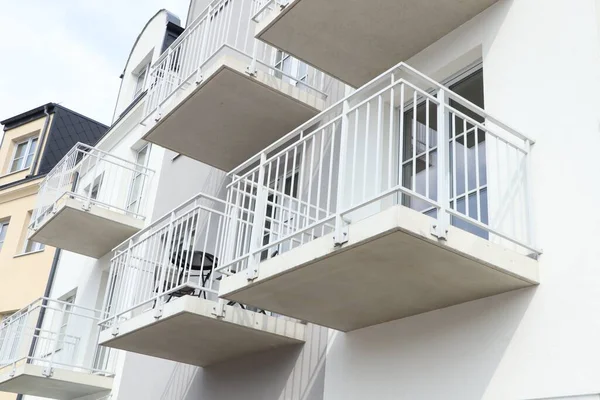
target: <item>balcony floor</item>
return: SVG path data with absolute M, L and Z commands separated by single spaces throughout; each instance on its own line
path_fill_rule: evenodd
M 166 112 L 149 130 L 143 139 L 223 170 L 229 171 L 256 154 L 261 150 L 320 112 L 324 106 L 323 100 L 266 72 L 259 70 L 255 77 L 248 75 L 246 71 L 247 63 L 233 55 L 217 55 L 204 72 L 204 80 L 199 84 L 172 101 L 176 105 L 164 107 Z
M 82 210 L 83 203 L 80 199 L 70 198 L 66 195 L 58 201 L 56 214 L 52 215 L 31 235 L 30 240 L 91 257 L 99 258 L 110 252 L 112 249 L 143 228 L 144 224 L 142 220 L 100 207 L 92 205 L 89 211 Z
M 286 52 L 355 87 L 359 87 L 398 63 L 408 59 L 497 2 L 497 0 L 381 0 L 358 1 L 338 0 L 293 0 L 281 13 L 273 12 L 260 23 L 257 29 L 257 38 Z
M 138 316 L 119 324 L 118 336 L 112 336 L 112 330 L 108 329 L 101 333 L 100 343 L 104 346 L 189 364 L 204 367 L 253 353 L 264 351 L 283 346 L 304 343 L 305 325 L 285 318 L 277 318 L 231 306 L 225 306 L 225 318 L 216 318 L 212 313 L 216 302 L 190 296 L 185 296 L 165 304 L 161 318 L 155 319 L 154 310 L 149 310 Z
M 328 235 L 261 263 L 258 278 L 249 283 L 244 273 L 231 276 L 222 280 L 220 293 L 222 297 L 339 330 L 350 331 L 538 284 L 538 261 L 453 227 L 449 231 L 447 241 L 439 241 L 429 233 L 433 219 L 403 206 L 394 206 L 375 215 L 349 225 L 349 242 L 339 249 L 333 248 L 333 235 Z
M 44 367 L 30 364 L 17 365 L 14 376 L 8 375 L 12 370 L 12 366 L 8 366 L 0 371 L 0 392 L 18 393 L 31 396 L 44 397 L 62 400 L 70 400 L 94 394 L 111 391 L 113 382 L 113 378 L 82 372 L 78 372 L 62 369 L 58 367 L 53 368 L 53 373 L 51 377 L 47 377 L 43 375 Z

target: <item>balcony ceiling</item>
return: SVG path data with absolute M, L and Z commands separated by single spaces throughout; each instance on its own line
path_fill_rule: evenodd
M 359 87 L 401 61 L 405 61 L 494 4 L 496 0 L 294 0 L 281 13 L 266 18 L 258 27 L 258 38 L 299 58 L 341 80 L 355 87 Z

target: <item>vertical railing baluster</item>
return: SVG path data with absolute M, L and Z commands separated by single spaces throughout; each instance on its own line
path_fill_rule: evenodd
M 339 247 L 348 241 L 348 233 L 345 226 L 342 213 L 344 209 L 343 199 L 345 199 L 345 193 L 347 161 L 347 152 L 349 121 L 349 108 L 350 108 L 348 100 L 344 100 L 342 111 L 341 134 L 340 139 L 339 158 L 338 171 L 337 194 L 336 198 L 337 204 L 335 214 L 335 223 L 334 246 Z M 331 133 L 335 136 L 335 130 Z M 365 135 L 365 141 L 369 138 Z M 356 162 L 356 160 L 351 161 Z
M 440 89 L 437 94 L 438 104 L 437 110 L 438 132 L 437 143 L 438 141 L 438 159 L 437 200 L 439 205 L 436 223 L 433 225 L 432 234 L 439 239 L 446 239 L 447 235 L 447 231 L 450 224 L 450 216 L 448 212 L 449 206 L 449 187 L 450 180 L 449 147 L 449 128 L 450 122 L 449 115 L 449 111 L 446 104 L 447 101 L 445 89 Z M 457 157 L 454 153 L 453 157 Z
M 255 208 L 255 214 L 252 226 L 252 231 L 250 245 L 250 256 L 249 265 L 247 271 L 247 279 L 252 280 L 258 277 L 260 258 L 261 252 L 256 250 L 262 247 L 262 240 L 265 224 L 267 206 L 268 188 L 268 182 L 265 182 L 265 174 L 267 157 L 265 152 L 260 155 L 260 164 L 257 183 L 256 182 L 257 188 Z

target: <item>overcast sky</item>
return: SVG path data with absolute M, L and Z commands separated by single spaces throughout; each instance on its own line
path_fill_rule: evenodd
M 0 120 L 49 102 L 58 103 L 106 124 L 110 123 L 120 81 L 119 76 L 135 39 L 147 21 L 161 8 L 165 8 L 178 16 L 185 25 L 189 0 L 0 0 L 2 19 L 0 23 Z

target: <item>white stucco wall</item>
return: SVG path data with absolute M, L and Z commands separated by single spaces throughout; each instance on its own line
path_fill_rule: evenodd
M 600 277 L 596 264 L 599 254 L 596 244 L 596 215 L 587 208 L 598 201 L 600 193 L 592 183 L 596 150 L 600 144 L 598 132 L 598 35 L 595 2 L 591 0 L 568 1 L 503 0 L 409 61 L 410 65 L 440 80 L 472 61 L 480 54 L 483 59 L 486 110 L 520 131 L 537 139 L 533 154 L 535 212 L 538 243 L 544 250 L 540 263 L 541 283 L 539 287 L 505 294 L 337 336 L 328 352 L 324 400 L 375 398 L 380 399 L 522 399 L 555 398 L 600 392 L 596 361 L 600 355 L 600 325 L 595 317 L 600 312 L 600 296 L 596 295 Z M 559 194 L 564 187 L 569 187 L 569 194 Z

